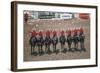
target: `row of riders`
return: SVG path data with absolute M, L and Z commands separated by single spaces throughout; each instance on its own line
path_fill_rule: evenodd
M 35 49 L 37 45 L 38 52 L 37 53 L 41 55 L 41 54 L 45 53 L 49 54 L 53 52 L 57 54 L 60 50 L 56 48 L 58 43 L 60 43 L 61 47 L 61 52 L 66 53 L 68 51 L 73 51 L 71 52 L 77 51 L 81 51 L 79 52 L 86 51 L 85 47 L 84 46 L 84 41 L 85 37 L 84 33 L 83 28 L 79 28 L 81 29 L 67 30 L 66 32 L 62 31 L 61 30 L 59 38 L 57 34 L 59 33 L 56 31 L 52 31 L 52 32 L 48 30 L 45 32 L 45 38 L 43 35 L 44 33 L 41 31 L 40 31 L 37 33 L 34 29 L 31 33 L 31 36 L 29 41 L 31 48 L 31 55 L 35 55 L 36 53 Z M 51 47 L 50 49 L 51 43 L 53 46 L 53 51 L 51 51 Z M 65 45 L 66 42 L 68 45 L 68 47 L 66 48 L 64 47 Z M 45 51 L 43 50 L 43 46 L 45 46 Z M 72 43 L 74 45 L 72 48 Z M 51 36 L 52 33 L 52 38 Z M 79 47 L 80 45 L 80 49 Z

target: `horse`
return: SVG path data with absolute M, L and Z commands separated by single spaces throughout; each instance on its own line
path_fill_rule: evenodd
M 54 52 L 58 51 L 56 50 L 56 46 L 58 42 L 58 37 L 57 36 L 53 36 L 52 39 L 53 48 Z
M 78 39 L 78 35 L 76 34 L 72 36 L 72 39 L 74 44 L 74 48 L 77 52 L 78 50 L 78 41 L 79 43 Z
M 65 36 L 63 35 L 62 34 L 59 38 L 59 40 L 61 45 L 61 49 L 63 49 L 62 52 L 64 52 L 64 47 L 66 40 Z
M 34 52 L 36 51 L 34 51 L 36 46 L 37 40 L 38 39 L 34 36 L 31 36 L 29 40 L 29 43 L 31 47 L 31 55 L 36 53 Z
M 72 40 L 72 39 L 71 35 L 68 35 L 67 38 L 66 42 L 68 43 L 68 47 L 69 51 L 71 50 Z
M 43 53 L 43 49 L 42 48 L 44 44 L 44 41 L 43 36 L 39 36 L 38 38 L 37 36 L 37 44 L 39 53 L 42 54 Z
M 45 39 L 44 44 L 45 42 L 45 52 L 50 53 L 51 51 L 50 50 L 51 40 L 50 36 L 46 36 Z
M 81 49 L 79 50 L 82 51 L 86 51 L 85 47 L 84 46 L 84 42 L 85 38 L 84 34 L 80 34 L 78 39 L 80 44 Z

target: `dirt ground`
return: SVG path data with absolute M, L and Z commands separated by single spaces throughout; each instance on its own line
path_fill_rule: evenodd
M 39 61 L 54 60 L 62 60 L 77 59 L 85 59 L 90 58 L 90 21 L 89 19 L 85 20 L 83 19 L 79 19 L 63 20 L 53 20 L 50 19 L 46 20 L 31 20 L 27 22 L 29 23 L 25 24 L 24 22 L 24 61 L 28 62 L 29 61 Z M 30 51 L 31 49 L 29 43 L 29 37 L 30 39 L 29 31 L 30 31 L 34 28 L 36 28 L 37 32 L 38 30 L 42 30 L 44 31 L 50 29 L 48 30 L 52 30 L 56 29 L 58 31 L 62 30 L 66 30 L 70 28 L 74 28 L 77 27 L 82 27 L 84 28 L 85 40 L 85 44 L 86 52 L 81 52 L 77 51 L 75 52 L 71 52 L 61 53 L 61 52 L 57 54 L 53 53 L 51 55 L 45 54 L 41 56 L 37 55 L 38 56 L 30 55 Z M 60 43 L 58 43 L 57 48 L 57 49 L 61 50 L 60 47 Z M 52 48 L 52 44 L 50 47 L 51 47 L 51 50 L 53 50 Z M 45 47 L 43 46 L 43 50 L 46 50 L 44 49 Z M 64 46 L 67 47 L 67 44 Z M 34 49 L 37 51 L 37 48 Z

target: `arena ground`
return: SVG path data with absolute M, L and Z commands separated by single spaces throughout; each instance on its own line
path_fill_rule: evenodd
M 74 19 L 76 18 L 69 20 L 54 20 L 56 19 L 52 20 L 53 19 L 43 20 L 44 19 L 40 20 L 41 19 L 35 20 L 29 20 L 27 24 L 25 22 L 24 25 L 24 61 L 28 62 L 29 61 L 39 61 L 54 60 L 62 60 L 77 59 L 85 59 L 90 58 L 90 21 L 89 19 L 83 20 L 85 19 Z M 56 29 L 58 31 L 64 30 L 64 31 L 70 28 L 70 29 L 75 28 L 80 28 L 78 27 L 82 27 L 84 28 L 85 38 L 85 44 L 86 52 L 81 52 L 77 51 L 75 52 L 71 52 L 61 53 L 61 52 L 57 54 L 53 53 L 51 55 L 45 54 L 41 56 L 37 55 L 38 56 L 30 55 L 30 52 L 31 48 L 30 50 L 29 39 L 30 37 L 29 32 L 34 28 L 36 28 L 37 32 L 38 30 L 42 30 L 44 31 L 50 29 L 48 30 L 52 30 Z M 57 49 L 61 50 L 60 49 L 60 42 L 57 46 Z M 51 46 L 51 51 L 52 49 L 52 44 Z M 64 46 L 67 47 L 67 44 Z M 37 51 L 37 47 L 35 50 Z

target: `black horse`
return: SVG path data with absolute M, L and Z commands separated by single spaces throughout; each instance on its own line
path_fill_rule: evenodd
M 72 43 L 72 39 L 71 35 L 68 35 L 67 38 L 66 43 L 67 41 L 68 46 L 68 50 L 71 51 L 72 50 L 71 47 Z
M 37 39 L 37 43 L 39 54 L 42 54 L 43 53 L 43 49 L 42 48 L 44 44 L 44 41 L 43 36 L 39 36 Z
M 56 46 L 58 43 L 58 38 L 55 34 L 52 38 L 53 50 L 55 53 L 57 51 Z
M 35 36 L 31 36 L 29 42 L 29 43 L 31 46 L 31 55 L 34 54 L 35 55 L 36 54 L 35 50 L 37 39 Z
M 45 52 L 47 53 L 51 53 L 50 47 L 51 43 L 51 39 L 50 36 L 46 36 L 45 39 L 44 44 L 45 42 Z
M 61 35 L 59 38 L 59 39 L 61 46 L 62 52 L 66 52 L 63 50 L 65 50 L 64 46 L 66 41 L 66 39 L 64 35 Z
M 74 49 L 76 51 L 78 51 L 78 45 L 79 39 L 78 41 L 78 36 L 79 35 L 75 34 L 72 36 L 72 40 L 74 44 L 73 50 Z
M 86 51 L 85 47 L 84 46 L 85 37 L 84 34 L 80 34 L 78 40 L 79 38 L 80 47 L 80 49 L 81 47 L 80 52 L 82 51 Z

